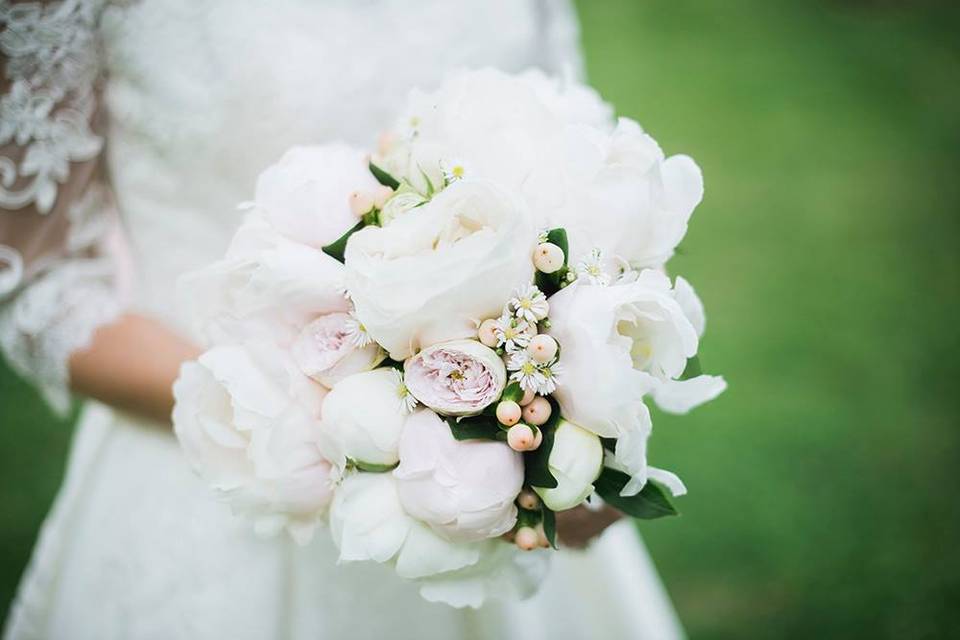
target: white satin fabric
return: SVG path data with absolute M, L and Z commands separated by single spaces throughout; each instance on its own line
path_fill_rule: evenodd
M 370 148 L 410 86 L 435 86 L 444 71 L 459 66 L 491 65 L 514 71 L 534 65 L 577 73 L 576 27 L 571 8 L 562 1 L 464 0 L 460 2 L 381 0 L 149 0 L 106 7 L 97 23 L 107 80 L 103 94 L 110 120 L 105 137 L 109 181 L 137 263 L 133 308 L 186 328 L 175 292 L 177 275 L 220 257 L 241 215 L 234 205 L 250 196 L 256 175 L 290 146 L 341 139 Z M 558 552 L 546 586 L 524 603 L 491 603 L 478 610 L 459 610 L 425 601 L 388 569 L 371 564 L 337 566 L 335 550 L 323 531 L 305 548 L 284 538 L 258 539 L 247 524 L 214 500 L 187 466 L 168 427 L 147 424 L 91 402 L 79 424 L 64 484 L 43 530 L 4 631 L 7 639 L 45 638 L 79 640 L 325 638 L 648 638 L 668 640 L 683 635 L 655 571 L 629 521 L 611 527 L 587 552 Z

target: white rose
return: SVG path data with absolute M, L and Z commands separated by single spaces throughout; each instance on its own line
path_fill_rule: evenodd
M 524 471 L 522 456 L 501 442 L 472 440 L 460 442 L 454 438 L 448 425 L 431 410 L 421 409 L 407 418 L 400 440 L 400 464 L 394 472 L 398 485 L 400 501 L 407 513 L 427 523 L 442 536 L 454 542 L 476 541 L 501 535 L 513 528 L 517 518 L 517 509 L 514 502 L 523 485 Z
M 352 235 L 346 249 L 346 283 L 360 320 L 372 338 L 386 348 L 394 359 L 403 360 L 422 348 L 443 341 L 474 336 L 478 320 L 498 315 L 514 288 L 532 279 L 532 251 L 537 237 L 517 201 L 490 184 L 461 180 L 446 188 L 425 205 L 383 227 L 367 227 Z
M 201 355 L 197 361 L 185 363 L 173 389 L 176 402 L 173 414 L 174 430 L 188 460 L 197 471 L 234 510 L 252 518 L 258 531 L 268 534 L 285 527 L 298 541 L 306 542 L 333 496 L 331 464 L 321 455 L 318 445 L 320 434 L 319 408 L 324 396 L 323 388 L 302 376 L 282 352 L 266 345 L 216 347 Z
M 560 511 L 570 509 L 582 503 L 594 490 L 593 483 L 602 471 L 604 455 L 603 447 L 598 436 L 566 420 L 561 419 L 557 426 L 548 460 L 549 470 L 559 483 L 555 488 L 534 487 L 546 506 L 555 511 Z
M 431 346 L 405 361 L 404 366 L 406 387 L 415 398 L 425 405 L 444 415 L 463 416 L 478 414 L 486 407 L 499 398 L 506 384 L 507 374 L 502 358 L 490 348 L 474 340 L 456 340 Z
M 390 467 L 398 462 L 398 446 L 405 415 L 401 412 L 397 372 L 391 368 L 382 368 L 351 375 L 338 382 L 328 394 L 322 406 L 322 418 L 324 425 L 325 442 L 330 448 L 328 454 L 338 466 L 347 460 L 369 467 Z
M 330 509 L 329 523 L 333 540 L 338 549 L 340 562 L 350 562 L 371 560 L 382 563 L 395 560 L 397 574 L 405 578 L 418 578 L 456 570 L 476 563 L 480 557 L 480 549 L 477 544 L 452 543 L 441 538 L 426 525 L 414 519 L 403 510 L 397 492 L 396 479 L 389 473 L 361 473 L 346 476 L 337 491 Z
M 564 374 L 554 395 L 564 416 L 578 425 L 601 436 L 618 438 L 615 454 L 629 467 L 632 480 L 624 490 L 625 495 L 633 495 L 641 489 L 646 479 L 646 441 L 651 427 L 649 414 L 642 397 L 661 381 L 681 376 L 688 358 L 696 354 L 699 336 L 675 299 L 666 276 L 648 269 L 634 282 L 609 286 L 596 286 L 576 283 L 551 296 L 551 325 L 549 332 L 560 344 Z
M 350 329 L 354 321 L 348 313 L 331 313 L 315 319 L 305 326 L 294 343 L 291 352 L 304 374 L 329 388 L 347 376 L 373 369 L 384 359 L 384 354 L 375 342 L 359 348 L 351 338 Z
M 179 284 L 185 307 L 191 311 L 196 330 L 204 339 L 212 343 L 267 339 L 289 346 L 303 325 L 315 316 L 349 309 L 342 293 L 343 266 L 339 262 L 318 250 L 282 236 L 261 216 L 254 214 L 247 218 L 235 235 L 226 256 L 213 264 L 183 276 Z
M 296 147 L 289 149 L 278 162 L 267 169 L 258 177 L 255 194 L 255 204 L 275 227 L 287 237 L 319 249 L 334 242 L 359 222 L 349 206 L 349 196 L 353 191 L 371 192 L 379 185 L 369 171 L 365 152 L 340 143 L 322 146 Z

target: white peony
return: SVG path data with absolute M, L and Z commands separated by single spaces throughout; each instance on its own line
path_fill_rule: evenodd
M 457 340 L 434 345 L 407 359 L 404 365 L 406 387 L 415 398 L 425 405 L 444 415 L 464 416 L 477 414 L 499 398 L 506 384 L 507 374 L 502 358 L 490 348 L 475 340 Z
M 522 456 L 501 442 L 475 440 L 457 441 L 451 433 L 449 426 L 431 410 L 421 409 L 407 418 L 400 440 L 400 464 L 394 472 L 398 482 L 400 501 L 407 513 L 427 523 L 445 538 L 457 542 L 475 541 L 498 536 L 512 529 L 517 519 L 517 509 L 514 502 L 523 485 L 524 471 Z
M 334 242 L 359 221 L 350 209 L 349 196 L 353 191 L 370 192 L 379 186 L 369 170 L 365 152 L 340 143 L 321 146 L 295 147 L 287 151 L 278 162 L 267 169 L 258 177 L 254 200 L 257 208 L 282 233 L 289 238 L 319 249 Z
M 651 426 L 649 414 L 642 397 L 661 381 L 676 378 L 682 374 L 688 358 L 696 354 L 698 339 L 696 331 L 675 299 L 666 275 L 647 269 L 633 282 L 607 286 L 573 284 L 551 297 L 551 326 L 548 332 L 561 344 L 564 373 L 555 394 L 564 417 L 601 436 L 618 438 L 615 454 L 628 468 L 633 480 L 623 489 L 626 496 L 639 492 L 646 480 L 646 442 Z
M 619 259 L 637 268 L 664 264 L 685 234 L 689 218 L 703 195 L 702 175 L 696 164 L 687 156 L 666 157 L 656 142 L 633 120 L 621 118 L 614 127 L 610 109 L 591 88 L 577 83 L 563 82 L 535 73 L 511 75 L 488 69 L 452 75 L 436 92 L 412 92 L 395 129 L 399 139 L 381 160 L 390 171 L 424 191 L 427 178 L 437 184 L 453 165 L 468 179 L 489 180 L 523 197 L 539 227 L 566 227 L 574 263 L 598 248 L 605 257 L 604 265 L 613 275 Z
M 213 264 L 182 276 L 179 285 L 185 308 L 190 309 L 197 332 L 207 341 L 213 343 L 267 339 L 289 346 L 305 324 L 318 315 L 348 310 L 348 303 L 342 295 L 343 264 L 318 250 L 284 237 L 259 214 L 251 214 L 235 234 L 226 256 Z
M 371 468 L 390 467 L 398 462 L 399 439 L 405 416 L 401 411 L 397 372 L 391 368 L 381 368 L 370 371 L 353 374 L 339 381 L 328 394 L 322 406 L 324 440 L 330 459 L 341 468 L 349 461 Z
M 332 466 L 321 454 L 318 442 L 320 435 L 319 408 L 325 392 L 323 388 L 301 375 L 283 352 L 267 345 L 217 346 L 201 355 L 197 361 L 185 363 L 173 388 L 176 404 L 173 413 L 174 429 L 187 458 L 196 470 L 235 511 L 251 516 L 259 533 L 271 533 L 285 527 L 299 542 L 308 540 L 332 497 Z
M 537 236 L 518 202 L 491 184 L 462 180 L 449 186 L 422 207 L 398 218 L 386 227 L 367 227 L 351 236 L 346 249 L 346 282 L 359 319 L 371 337 L 387 349 L 393 359 L 403 360 L 425 347 L 442 341 L 475 336 L 478 321 L 497 316 L 514 288 L 532 279 L 531 255 Z
M 459 569 L 426 577 L 419 580 L 421 597 L 431 602 L 439 602 L 460 608 L 466 607 L 479 608 L 489 599 L 497 599 L 513 603 L 532 596 L 547 577 L 550 559 L 546 550 L 523 551 L 500 540 L 488 540 L 480 544 L 480 557 L 478 562 Z
M 360 348 L 352 338 L 351 328 L 355 322 L 349 314 L 339 312 L 320 316 L 305 326 L 292 346 L 292 355 L 305 375 L 330 388 L 347 376 L 373 369 L 385 358 L 382 349 L 374 342 Z
M 339 551 L 339 562 L 350 562 L 370 560 L 382 563 L 395 561 L 397 574 L 406 578 L 418 578 L 455 570 L 476 563 L 480 557 L 480 547 L 475 544 L 454 544 L 437 535 L 425 524 L 416 520 L 404 511 L 399 499 L 396 480 L 390 473 L 353 473 L 344 478 L 330 508 L 329 522 L 333 540 Z
M 570 509 L 582 503 L 594 490 L 593 484 L 602 470 L 604 455 L 603 447 L 598 436 L 562 418 L 557 425 L 548 461 L 549 470 L 558 482 L 558 486 L 553 488 L 534 487 L 546 506 L 555 511 L 560 511 Z

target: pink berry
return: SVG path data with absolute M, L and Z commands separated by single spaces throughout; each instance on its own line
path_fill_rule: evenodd
M 500 402 L 496 408 L 496 416 L 499 422 L 506 426 L 511 427 L 517 424 L 521 417 L 522 411 L 520 405 L 513 401 L 506 400 Z
M 498 341 L 495 330 L 496 328 L 496 321 L 493 319 L 485 319 L 480 325 L 478 332 L 478 338 L 481 343 L 490 348 L 494 348 L 498 345 Z
M 552 243 L 547 242 L 539 244 L 535 250 L 533 260 L 535 266 L 538 271 L 549 274 L 558 270 L 563 266 L 564 256 L 563 250 L 558 246 Z
M 538 426 L 545 424 L 549 419 L 552 413 L 552 408 L 549 401 L 543 397 L 536 397 L 522 409 L 522 418 L 526 423 Z
M 526 526 L 518 528 L 515 537 L 515 544 L 522 550 L 529 551 L 539 547 L 539 534 L 533 527 Z
M 507 441 L 509 446 L 515 451 L 522 452 L 530 450 L 535 442 L 535 436 L 533 430 L 527 424 L 516 424 L 509 429 L 507 433 Z
M 527 347 L 527 351 L 534 360 L 540 363 L 546 363 L 551 361 L 556 355 L 559 347 L 555 339 L 549 335 L 545 334 L 539 334 L 532 338 Z
M 387 201 L 394 195 L 394 190 L 387 186 L 383 185 L 379 185 L 374 191 L 372 195 L 373 205 L 382 210 Z
M 541 429 L 537 429 L 534 434 L 534 441 L 529 450 L 535 450 L 539 448 L 542 443 L 543 437 L 543 433 Z
M 527 405 L 535 399 L 536 395 L 533 390 L 524 390 L 523 395 L 519 402 L 522 407 Z
M 372 198 L 364 192 L 354 191 L 349 195 L 349 203 L 354 216 L 361 217 L 370 211 L 374 206 Z
M 536 493 L 528 489 L 523 489 L 517 497 L 517 502 L 520 507 L 527 510 L 534 510 L 540 507 L 540 500 Z

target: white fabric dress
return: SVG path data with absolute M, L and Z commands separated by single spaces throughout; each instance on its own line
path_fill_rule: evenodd
M 579 71 L 573 10 L 561 0 L 463 0 L 459 2 L 392 0 L 145 0 L 112 4 L 99 0 L 64 0 L 37 4 L 0 4 L 0 48 L 5 64 L 0 126 L 0 342 L 8 362 L 35 381 L 55 407 L 67 405 L 67 355 L 87 342 L 94 328 L 128 308 L 183 327 L 174 288 L 178 274 L 219 258 L 242 215 L 234 205 L 250 197 L 256 175 L 291 146 L 342 139 L 369 148 L 411 86 L 433 86 L 452 67 L 491 65 L 514 71 L 536 64 L 552 71 Z M 559 552 L 545 587 L 529 601 L 462 610 L 427 602 L 386 568 L 368 564 L 338 566 L 330 538 L 322 534 L 304 548 L 283 537 L 263 539 L 216 501 L 188 468 L 168 427 L 150 424 L 90 402 L 78 426 L 64 484 L 45 524 L 6 624 L 5 638 L 97 639 L 436 638 L 676 638 L 682 634 L 652 564 L 628 521 L 611 527 L 587 552 Z M 114 217 L 121 220 L 133 268 L 132 277 L 116 249 Z

